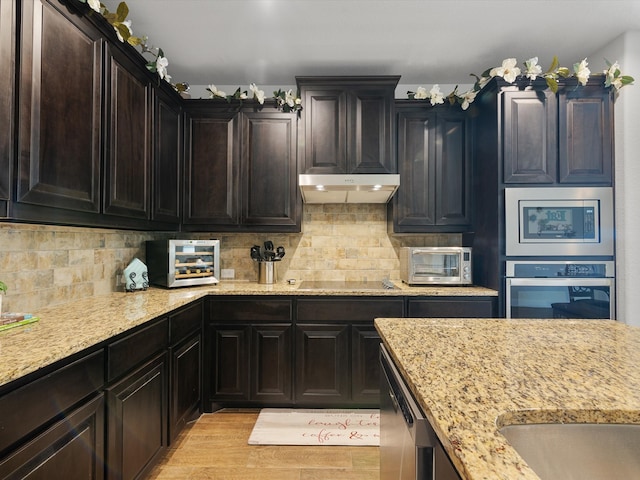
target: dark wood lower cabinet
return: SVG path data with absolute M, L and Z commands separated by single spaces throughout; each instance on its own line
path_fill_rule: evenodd
M 281 325 L 257 325 L 252 328 L 250 387 L 250 400 L 259 402 L 266 405 L 277 404 L 285 404 L 291 401 L 292 395 L 292 327 L 289 323 Z
M 350 399 L 349 384 L 350 377 L 349 366 L 350 362 L 349 335 L 349 325 L 337 323 L 335 324 L 297 324 L 296 329 L 296 368 L 295 379 L 296 389 L 295 400 L 296 404 L 321 406 L 328 405 L 347 405 Z
M 150 470 L 159 455 L 163 453 L 167 445 L 167 354 L 163 352 L 152 360 L 107 389 L 107 408 L 108 412 L 107 429 L 107 478 L 116 480 L 140 478 Z
M 351 356 L 352 360 L 351 375 L 351 399 L 354 404 L 368 406 L 378 406 L 380 399 L 380 379 L 379 354 L 381 339 L 375 327 L 369 324 L 360 324 L 351 326 Z
M 169 437 L 172 442 L 186 423 L 200 415 L 201 405 L 202 383 L 201 373 L 202 357 L 202 336 L 198 330 L 198 333 L 181 344 L 170 348 L 171 372 L 170 404 L 169 421 Z
M 7 480 L 18 479 L 40 480 L 57 479 L 76 479 L 99 480 L 104 478 L 103 454 L 104 450 L 104 395 L 100 394 L 93 399 L 71 412 L 40 435 L 0 462 L 0 477 Z
M 212 299 L 209 304 L 210 313 L 206 336 L 205 375 L 206 409 L 212 411 L 227 406 L 292 406 L 345 408 L 350 407 L 376 408 L 379 404 L 379 367 L 378 356 L 380 340 L 373 321 L 378 317 L 404 317 L 406 297 L 366 297 L 340 296 L 272 298 L 236 297 Z
M 316 406 L 379 407 L 379 365 L 378 356 L 380 340 L 374 325 L 374 319 L 380 317 L 404 317 L 404 297 L 323 297 L 319 298 L 299 298 L 296 303 L 296 373 L 296 402 Z
M 257 324 L 253 325 L 209 325 L 208 335 L 210 346 L 210 400 L 214 403 L 223 403 L 246 404 L 250 402 L 267 405 L 289 405 L 292 397 L 292 326 L 288 324 Z
M 209 397 L 211 401 L 220 402 L 239 402 L 248 401 L 249 357 L 250 325 L 209 325 L 207 333 L 210 351 L 209 356 Z

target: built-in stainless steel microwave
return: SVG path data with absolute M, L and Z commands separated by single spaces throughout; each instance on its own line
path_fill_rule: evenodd
M 410 285 L 472 285 L 472 251 L 470 247 L 402 247 L 400 253 L 400 277 L 402 281 Z
M 505 222 L 506 256 L 612 256 L 614 252 L 614 224 L 613 191 L 611 187 L 552 187 L 542 188 L 505 188 Z
M 220 241 L 216 239 L 194 240 L 180 240 L 168 239 L 168 240 L 146 241 L 146 256 L 149 279 L 151 284 L 167 287 L 176 287 L 218 284 L 220 276 Z

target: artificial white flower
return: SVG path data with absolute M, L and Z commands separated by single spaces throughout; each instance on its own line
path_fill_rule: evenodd
M 214 85 L 212 84 L 207 87 L 207 89 L 210 93 L 210 98 L 220 97 L 222 98 L 226 98 L 226 93 L 217 89 L 218 88 Z
M 127 20 L 125 21 L 120 23 L 120 24 L 125 26 L 129 32 L 129 36 L 133 35 L 133 32 L 131 26 L 132 26 L 132 22 L 131 20 Z M 118 39 L 122 42 L 126 41 L 124 39 L 121 35 L 118 29 L 114 26 Z
M 620 77 L 620 67 L 617 61 L 611 65 L 608 69 L 602 72 L 606 75 L 605 82 L 605 87 L 612 86 L 617 90 L 618 90 L 623 86 L 622 81 Z
M 440 89 L 439 85 L 435 84 L 429 92 L 429 96 L 431 105 L 442 104 L 444 103 L 444 96 Z
M 527 77 L 531 80 L 535 80 L 542 72 L 542 67 L 538 63 L 538 57 L 533 57 L 525 61 L 526 72 L 525 72 Z
M 587 67 L 588 63 L 586 58 L 579 63 L 574 64 L 574 71 L 578 80 L 580 84 L 584 86 L 588 82 L 589 76 L 591 72 Z
M 472 89 L 464 93 L 463 93 L 462 97 L 463 101 L 460 107 L 464 110 L 468 109 L 469 105 L 474 101 L 477 94 L 477 91 L 476 91 Z
M 286 92 L 285 99 L 286 103 L 292 108 L 295 106 L 296 100 L 295 96 L 292 91 L 292 89 L 290 89 Z
M 88 0 L 88 5 L 95 11 L 99 13 L 101 13 L 101 4 L 100 0 Z
M 429 95 L 425 87 L 419 86 L 416 91 L 414 97 L 416 99 L 425 99 L 429 98 Z
M 265 92 L 262 90 L 258 89 L 258 88 L 255 83 L 251 83 L 250 86 L 250 90 L 253 94 L 253 98 L 257 100 L 260 104 L 264 104 L 265 96 Z
M 165 79 L 169 80 L 170 78 L 171 77 L 167 75 L 167 67 L 169 63 L 167 58 L 162 56 L 159 56 L 156 61 L 156 71 L 161 79 Z
M 491 69 L 490 74 L 493 77 L 498 76 L 502 78 L 509 83 L 513 83 L 518 75 L 520 75 L 521 71 L 519 67 L 516 66 L 517 62 L 516 58 L 508 58 L 502 61 L 502 66 Z
M 243 100 L 248 98 L 248 96 L 246 92 L 241 92 L 239 98 Z

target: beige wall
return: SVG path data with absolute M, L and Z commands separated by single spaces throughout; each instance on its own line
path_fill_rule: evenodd
M 386 276 L 397 281 L 399 273 L 398 249 L 402 246 L 437 246 L 460 245 L 460 235 L 387 235 L 386 205 L 304 205 L 303 232 L 298 234 L 193 234 L 192 238 L 219 238 L 221 242 L 221 268 L 235 270 L 235 281 L 257 281 L 257 264 L 249 258 L 249 248 L 268 239 L 285 247 L 287 253 L 278 267 L 278 281 L 293 278 L 299 280 L 362 280 L 377 281 Z M 10 287 L 3 303 L 3 310 L 36 313 L 40 306 L 65 303 L 75 299 L 123 289 L 119 278 L 123 270 L 134 257 L 145 261 L 144 244 L 145 240 L 177 235 L 168 233 L 0 223 L 0 279 Z

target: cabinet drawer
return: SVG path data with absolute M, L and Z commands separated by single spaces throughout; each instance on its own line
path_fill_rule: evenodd
M 31 433 L 46 425 L 49 421 L 55 418 L 95 392 L 101 389 L 104 384 L 104 351 L 100 350 L 55 371 L 7 394 L 0 398 L 0 446 L 0 453 L 21 440 Z
M 203 314 L 203 303 L 199 301 L 175 312 L 170 314 L 169 318 L 170 324 L 170 342 L 172 346 L 181 341 L 194 331 L 201 329 Z
M 107 374 L 108 382 L 112 381 L 133 368 L 160 350 L 167 347 L 169 331 L 168 326 L 168 318 L 163 319 L 141 329 L 141 330 L 111 344 L 107 348 L 108 357 Z
M 323 299 L 298 299 L 297 304 L 297 322 L 340 321 L 365 321 L 372 322 L 375 317 L 403 317 L 404 302 L 402 297 L 394 298 L 368 298 L 364 299 L 346 298 L 332 298 Z
M 248 322 L 257 321 L 282 322 L 287 322 L 291 321 L 292 304 L 290 300 L 282 300 L 260 299 L 250 300 L 239 298 L 241 299 L 217 300 L 210 302 L 210 320 L 217 322 L 242 321 Z
M 497 306 L 497 297 L 444 297 L 425 300 L 409 300 L 408 305 L 408 317 L 443 318 L 491 318 L 496 316 Z

